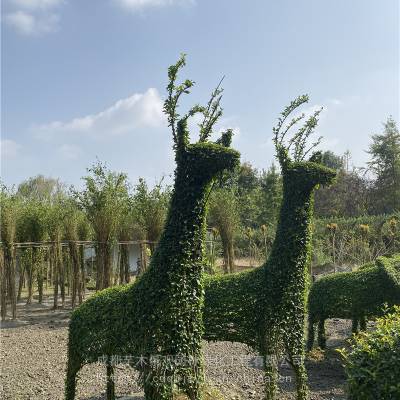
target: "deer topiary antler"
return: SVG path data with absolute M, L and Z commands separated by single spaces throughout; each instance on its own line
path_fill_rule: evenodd
M 291 119 L 287 126 L 285 123 L 291 114 L 302 105 L 309 101 L 309 95 L 301 95 L 289 104 L 283 111 L 278 120 L 278 124 L 273 129 L 273 137 L 278 159 L 282 168 L 286 168 L 288 163 L 293 159 L 294 162 L 304 161 L 307 155 L 320 144 L 322 137 L 318 137 L 308 148 L 307 143 L 312 134 L 313 134 L 318 123 L 318 118 L 323 108 L 322 107 L 315 111 L 308 118 L 303 125 L 296 133 L 290 135 L 292 129 L 297 123 L 305 118 L 305 114 L 303 113 Z
M 220 81 L 215 89 L 214 89 L 206 106 L 197 104 L 190 108 L 188 112 L 181 117 L 177 110 L 179 106 L 179 100 L 182 94 L 190 94 L 190 89 L 195 83 L 194 81 L 187 79 L 180 84 L 176 84 L 177 77 L 180 69 L 186 65 L 186 55 L 182 53 L 176 64 L 169 66 L 168 73 L 169 82 L 167 86 L 168 95 L 163 108 L 164 112 L 167 116 L 168 122 L 168 126 L 171 127 L 175 151 L 182 149 L 189 142 L 189 133 L 187 129 L 187 120 L 195 115 L 199 113 L 203 115 L 203 119 L 199 126 L 200 133 L 198 142 L 206 142 L 211 135 L 214 126 L 222 115 L 222 108 L 220 104 L 223 90 L 221 86 L 224 76 Z

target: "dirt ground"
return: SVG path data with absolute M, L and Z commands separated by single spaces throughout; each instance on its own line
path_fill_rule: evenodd
M 70 308 L 55 311 L 51 310 L 52 300 L 49 296 L 41 306 L 36 302 L 28 306 L 21 301 L 18 305 L 18 317 L 16 321 L 6 320 L 1 326 L 1 344 L 0 355 L 1 365 L 0 388 L 0 398 L 5 400 L 40 399 L 58 400 L 63 398 L 68 327 Z M 206 380 L 213 386 L 219 389 L 226 399 L 262 399 L 262 372 L 257 355 L 244 345 L 238 343 L 219 342 L 203 344 L 206 363 Z M 344 392 L 345 377 L 338 354 L 333 349 L 344 346 L 344 339 L 350 335 L 350 322 L 342 320 L 333 320 L 328 322 L 328 350 L 324 352 L 316 351 L 308 358 L 307 363 L 311 393 L 310 400 L 333 400 L 346 399 Z M 83 368 L 79 378 L 77 399 L 94 400 L 105 399 L 105 367 L 100 364 L 92 364 Z M 137 400 L 141 399 L 140 389 L 137 385 L 137 373 L 122 362 L 116 369 L 117 395 Z M 280 370 L 281 378 L 279 399 L 287 400 L 294 399 L 294 379 L 288 366 L 281 365 Z

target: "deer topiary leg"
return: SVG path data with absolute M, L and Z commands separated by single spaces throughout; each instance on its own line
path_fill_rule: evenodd
M 326 345 L 326 341 L 325 324 L 325 319 L 320 319 L 318 323 L 318 344 L 321 349 L 325 349 Z
M 158 367 L 157 366 L 153 367 L 146 366 L 143 370 L 142 373 L 143 386 L 146 400 L 173 400 L 173 376 L 164 368 L 162 366 Z
M 115 389 L 114 372 L 114 368 L 111 363 L 110 359 L 108 359 L 106 369 L 107 367 L 107 386 L 106 399 L 109 400 L 115 400 Z
M 309 318 L 308 325 L 308 329 L 307 346 L 307 350 L 310 351 L 312 350 L 314 344 L 315 336 L 314 326 L 314 322 L 312 318 Z
M 264 368 L 265 390 L 265 400 L 275 400 L 278 387 L 277 385 L 278 377 L 278 370 L 277 363 L 272 359 L 270 354 L 264 354 Z
M 352 333 L 354 334 L 358 333 L 358 329 L 359 321 L 358 317 L 354 316 L 352 320 Z
M 74 358 L 69 356 L 68 358 L 67 373 L 65 385 L 65 400 L 74 400 L 75 398 L 76 384 L 76 377 L 81 367 L 80 363 L 75 359 Z
M 273 331 L 271 330 L 266 332 L 265 331 L 265 336 L 263 340 L 262 339 L 263 345 L 261 348 L 261 353 L 263 358 L 264 372 L 265 394 L 265 400 L 275 400 L 278 387 L 277 383 L 279 375 L 278 368 L 278 363 L 276 357 L 277 352 L 276 351 L 275 341 L 273 335 Z
M 359 324 L 360 328 L 361 331 L 365 331 L 366 329 L 366 320 L 365 316 L 361 316 L 359 320 Z
M 289 360 L 294 372 L 295 372 L 297 393 L 297 400 L 307 400 L 308 396 L 307 372 L 305 366 L 305 354 L 303 346 L 303 339 L 301 334 L 300 336 L 292 337 L 287 349 L 289 356 Z

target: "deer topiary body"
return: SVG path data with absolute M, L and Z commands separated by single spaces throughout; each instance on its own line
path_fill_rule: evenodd
M 202 272 L 204 263 L 203 248 L 207 202 L 213 178 L 226 169 L 232 169 L 239 163 L 239 153 L 229 148 L 232 132 L 228 131 L 215 143 L 207 141 L 213 126 L 221 114 L 219 104 L 221 97 L 218 87 L 213 93 L 207 107 L 194 106 L 185 117 L 179 119 L 176 112 L 178 100 L 182 93 L 187 93 L 193 82 L 187 81 L 175 87 L 176 72 L 186 63 L 183 56 L 177 63 L 169 68 L 170 83 L 168 87 L 169 95 L 164 106 L 173 133 L 176 165 L 174 188 L 165 227 L 148 269 L 134 284 L 107 289 L 98 293 L 84 303 L 73 312 L 69 328 L 68 363 L 66 386 L 66 400 L 74 400 L 77 373 L 83 365 L 98 361 L 101 356 L 107 359 L 107 399 L 115 399 L 112 360 L 113 355 L 129 355 L 142 361 L 135 365 L 140 370 L 146 400 L 169 400 L 173 398 L 173 391 L 176 386 L 192 400 L 201 399 L 200 387 L 203 379 L 201 345 L 203 329 L 201 311 L 203 300 Z M 190 145 L 186 119 L 197 112 L 204 113 L 204 120 L 200 127 L 200 141 Z
M 246 343 L 258 351 L 264 357 L 265 379 L 265 398 L 271 400 L 276 398 L 278 372 L 276 359 L 285 354 L 295 373 L 297 381 L 297 400 L 307 399 L 307 379 L 304 364 L 304 339 L 308 267 L 310 262 L 311 250 L 311 226 L 313 210 L 313 191 L 319 184 L 329 184 L 335 177 L 335 172 L 319 163 L 319 156 L 317 152 L 306 162 L 305 157 L 309 150 L 305 150 L 305 142 L 317 123 L 317 111 L 289 142 L 284 144 L 285 135 L 292 126 L 305 115 L 296 117 L 284 128 L 284 123 L 291 112 L 308 100 L 308 96 L 301 96 L 288 107 L 284 111 L 275 132 L 275 144 L 283 178 L 283 198 L 276 236 L 270 256 L 264 265 L 252 271 L 220 277 L 208 277 L 205 284 L 205 303 L 203 316 L 205 329 L 205 339 L 210 340 L 225 340 Z M 292 158 L 288 153 L 293 146 Z

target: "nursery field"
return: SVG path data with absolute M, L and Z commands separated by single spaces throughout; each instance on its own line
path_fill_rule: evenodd
M 34 303 L 27 306 L 23 300 L 18 305 L 18 320 L 8 320 L 2 323 L 1 330 L 2 343 L 0 357 L 2 366 L 1 385 L 1 399 L 8 400 L 63 399 L 64 383 L 67 354 L 66 355 L 70 308 L 67 302 L 67 308 L 55 311 L 51 310 L 52 298 L 47 296 L 42 304 Z M 206 378 L 208 383 L 219 390 L 226 400 L 235 399 L 263 399 L 263 393 L 261 381 L 263 374 L 262 370 L 258 365 L 258 357 L 243 344 L 226 342 L 208 343 L 204 342 L 204 350 L 206 365 Z M 306 362 L 311 390 L 310 400 L 327 400 L 346 399 L 344 392 L 345 377 L 338 354 L 333 350 L 337 347 L 342 347 L 350 333 L 351 325 L 349 321 L 341 320 L 331 320 L 328 324 L 328 349 L 324 352 L 314 351 Z M 82 369 L 78 385 L 78 399 L 93 400 L 105 399 L 105 367 L 99 364 L 93 364 Z M 116 370 L 117 395 L 138 400 L 142 398 L 137 383 L 137 373 L 122 362 Z M 295 399 L 294 379 L 291 370 L 283 364 L 280 368 L 280 390 L 279 399 Z
M 79 186 L 70 186 L 57 178 L 34 175 L 16 186 L 0 183 L 0 400 L 129 400 L 400 400 L 400 133 L 392 116 L 384 123 L 382 135 L 372 134 L 367 168 L 349 167 L 350 151 L 342 155 L 318 149 L 323 136 L 314 136 L 323 107 L 313 105 L 308 94 L 300 94 L 284 106 L 271 130 L 275 162 L 268 170 L 254 168 L 236 148 L 235 128 L 222 128 L 222 78 L 205 104 L 194 103 L 181 115 L 183 97 L 191 93 L 195 81 L 179 76 L 186 63 L 185 53 L 167 69 L 166 99 L 155 107 L 170 129 L 175 164 L 172 184 L 161 179 L 151 188 L 141 176 L 135 185 L 127 173 L 115 171 L 98 158 L 87 170 Z M 64 126 L 97 126 L 98 120 L 111 114 L 125 102 L 120 101 L 110 109 Z M 50 3 L 54 1 L 14 1 L 14 3 Z M 194 135 L 192 123 L 198 118 L 198 135 Z M 128 103 L 140 102 L 141 95 L 133 95 Z M 58 121 L 48 125 L 55 129 L 63 124 Z M 134 126 L 142 117 L 133 115 Z M 249 143 L 261 148 L 252 137 Z

